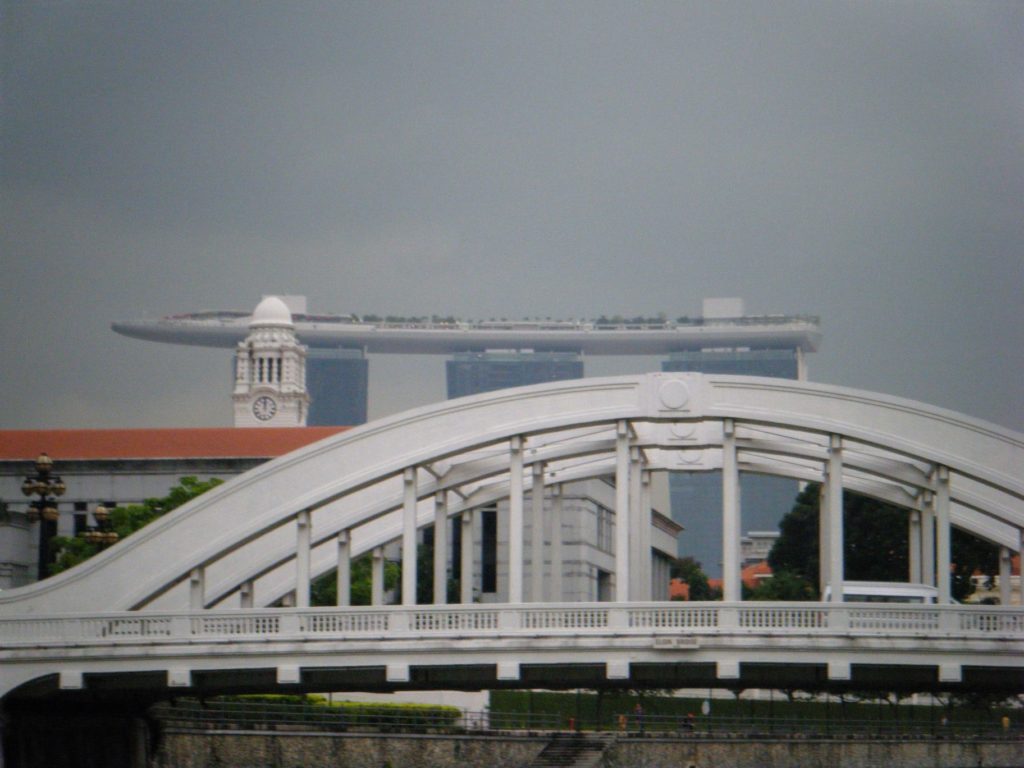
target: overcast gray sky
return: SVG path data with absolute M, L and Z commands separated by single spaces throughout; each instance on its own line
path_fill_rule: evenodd
M 813 379 L 921 399 L 1021 430 L 1024 360 L 1024 2 L 823 2 L 252 2 L 204 0 L 1 1 L 0 224 L 1 428 L 228 425 L 230 352 L 144 343 L 114 335 L 111 320 L 217 308 L 252 309 L 263 293 L 306 293 L 312 310 L 489 317 L 696 314 L 704 296 L 743 296 L 749 312 L 819 314 L 825 343 L 809 364 Z M 443 398 L 443 357 L 374 357 L 371 362 L 371 416 Z M 657 359 L 589 360 L 588 374 L 656 368 Z

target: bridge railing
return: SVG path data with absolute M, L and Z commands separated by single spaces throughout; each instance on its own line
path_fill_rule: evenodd
M 679 637 L 724 634 L 862 635 L 960 637 L 1024 640 L 1024 608 L 1017 606 L 933 606 L 799 603 L 723 602 L 662 603 L 615 604 L 611 603 L 352 607 L 209 610 L 205 611 L 162 613 L 129 612 L 92 615 L 30 616 L 0 619 L 0 650 L 7 647 L 233 640 L 248 638 L 330 638 L 489 637 L 523 635 L 645 635 Z

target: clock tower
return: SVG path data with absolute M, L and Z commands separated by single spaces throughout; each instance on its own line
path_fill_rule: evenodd
M 237 346 L 235 363 L 234 412 L 234 426 L 239 427 L 285 427 L 306 426 L 310 399 L 306 390 L 305 372 L 306 348 L 297 341 L 290 311 L 284 301 L 274 295 L 263 299 L 254 311 L 249 324 L 249 336 Z

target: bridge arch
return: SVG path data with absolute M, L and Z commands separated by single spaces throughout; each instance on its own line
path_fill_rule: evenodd
M 291 593 L 299 607 L 307 604 L 310 578 L 337 567 L 339 558 L 354 557 L 396 540 L 402 542 L 403 560 L 415 557 L 416 529 L 503 498 L 509 504 L 509 603 L 540 601 L 535 580 L 524 582 L 523 519 L 537 511 L 525 508 L 524 495 L 536 483 L 548 492 L 582 478 L 615 477 L 616 492 L 615 601 L 645 600 L 643 542 L 650 523 L 639 482 L 646 472 L 722 470 L 725 599 L 739 600 L 740 471 L 823 482 L 823 572 L 832 583 L 842 583 L 841 492 L 850 488 L 912 509 L 912 568 L 949 598 L 949 531 L 954 525 L 1001 547 L 1005 556 L 1020 551 L 1024 516 L 1024 436 L 968 417 L 909 400 L 833 386 L 775 379 L 673 373 L 572 381 L 498 392 L 424 407 L 359 427 L 265 464 L 204 495 L 81 566 L 44 582 L 0 595 L 0 615 L 109 610 L 162 610 L 274 604 Z M 415 569 L 404 569 L 403 595 L 415 595 Z

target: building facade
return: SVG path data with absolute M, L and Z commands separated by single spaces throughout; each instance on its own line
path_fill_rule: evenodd
M 54 471 L 63 479 L 67 492 L 56 500 L 58 515 L 56 535 L 75 536 L 96 522 L 93 514 L 99 505 L 109 508 L 163 497 L 184 477 L 229 479 L 270 459 L 338 433 L 344 428 L 303 428 L 237 429 L 225 428 L 98 430 L 30 430 L 0 431 L 0 589 L 8 589 L 36 581 L 38 573 L 40 522 L 30 523 L 26 515 L 28 501 L 20 490 L 24 478 L 33 472 L 35 458 L 44 451 L 55 461 Z

